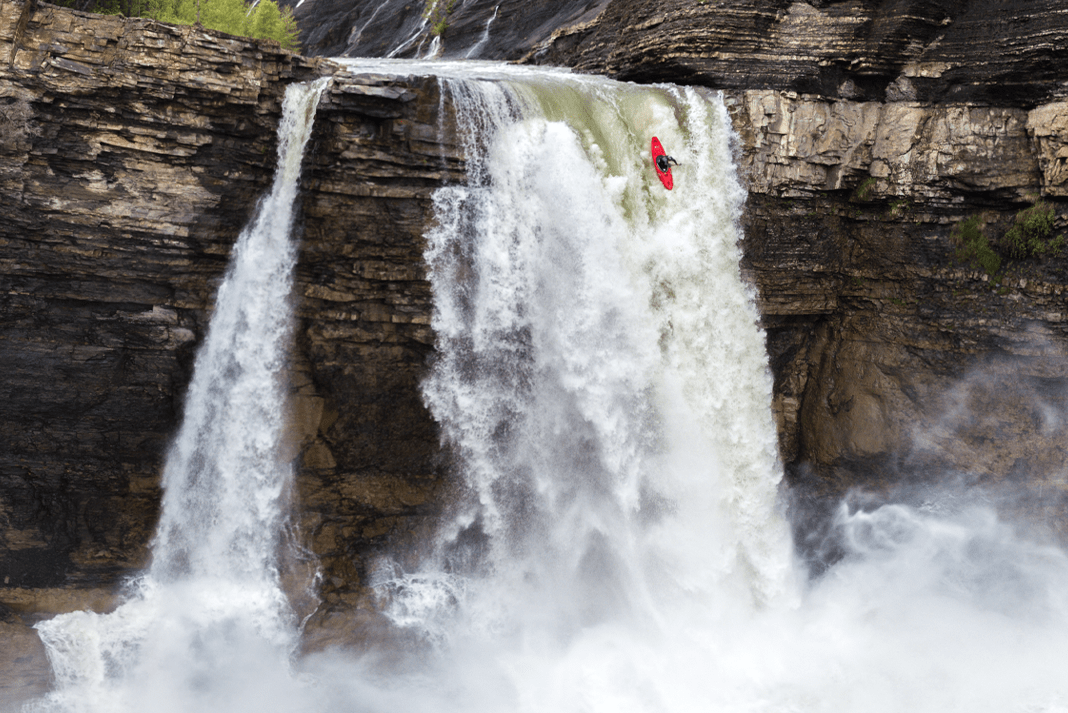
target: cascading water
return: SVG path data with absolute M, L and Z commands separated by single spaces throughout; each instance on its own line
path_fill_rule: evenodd
M 434 568 L 395 578 L 386 566 L 381 585 L 399 622 L 421 628 L 435 641 L 479 649 L 509 670 L 538 671 L 545 680 L 515 681 L 519 698 L 504 709 L 563 710 L 679 710 L 673 671 L 706 645 L 699 640 L 760 609 L 787 606 L 796 599 L 787 529 L 775 506 L 780 471 L 770 407 L 771 383 L 752 296 L 739 275 L 737 217 L 742 194 L 734 177 L 726 109 L 692 89 L 644 88 L 563 74 L 501 81 L 447 81 L 462 127 L 470 182 L 436 193 L 438 225 L 427 237 L 439 356 L 425 387 L 426 401 L 456 452 L 471 496 L 444 533 Z M 658 134 L 680 162 L 678 191 L 664 192 L 650 167 L 648 142 Z
M 499 12 L 500 5 L 497 5 L 489 19 L 486 22 L 483 33 L 478 42 L 473 45 L 464 55 L 464 59 L 469 59 L 478 58 L 480 53 L 488 43 L 490 35 L 490 29 Z
M 987 509 L 943 498 L 920 510 L 897 506 L 839 514 L 836 531 L 845 557 L 818 580 L 803 582 L 776 499 L 780 477 L 765 348 L 751 293 L 740 276 L 737 221 L 743 195 L 733 172 L 728 115 L 720 97 L 675 87 L 637 87 L 596 78 L 467 64 L 434 66 L 456 108 L 468 171 L 467 184 L 439 189 L 426 255 L 434 294 L 438 354 L 423 390 L 468 491 L 441 530 L 435 555 L 414 572 L 383 561 L 376 584 L 395 623 L 419 634 L 429 647 L 403 675 L 369 676 L 386 702 L 375 710 L 418 707 L 438 711 L 898 711 L 1064 711 L 1068 705 L 1068 679 L 1059 672 L 1068 658 L 1068 558 L 1057 548 L 1026 542 Z M 661 189 L 648 158 L 652 134 L 679 160 L 674 192 Z
M 466 63 L 361 63 L 369 72 L 438 74 L 457 112 L 469 180 L 435 193 L 436 225 L 427 235 L 426 257 L 434 293 L 437 352 L 423 391 L 465 487 L 425 563 L 411 572 L 390 561 L 379 562 L 375 583 L 383 609 L 405 635 L 383 655 L 334 652 L 304 658 L 291 676 L 286 663 L 296 633 L 276 584 L 279 486 L 219 507 L 228 486 L 206 486 L 238 450 L 196 414 L 229 408 L 191 395 L 187 423 L 201 447 L 181 436 L 172 455 L 155 564 L 129 602 L 111 615 L 73 614 L 42 625 L 61 685 L 39 708 L 69 710 L 429 711 L 433 713 L 823 712 L 1068 711 L 1068 559 L 1058 548 L 1027 542 L 987 509 L 941 497 L 920 510 L 898 506 L 840 513 L 836 528 L 844 558 L 816 580 L 805 582 L 794 565 L 789 533 L 776 504 L 780 470 L 770 409 L 771 383 L 751 291 L 740 276 L 737 219 L 743 195 L 733 172 L 727 112 L 719 96 L 676 87 L 641 87 L 560 72 Z M 672 192 L 662 190 L 649 161 L 649 136 L 656 134 L 680 163 Z M 261 482 L 274 482 L 276 441 L 257 434 L 248 448 Z M 242 371 L 246 337 L 227 336 L 219 353 L 222 374 Z M 239 527 L 204 536 L 193 527 L 230 520 L 231 507 Z M 289 318 L 281 307 L 254 334 L 281 324 L 280 341 Z M 255 391 L 272 393 L 274 352 Z M 271 421 L 280 401 L 246 409 Z M 238 561 L 218 560 L 200 545 L 237 554 Z
M 435 293 L 435 326 L 440 355 L 425 389 L 428 404 L 462 459 L 465 478 L 475 493 L 470 508 L 457 515 L 456 536 L 486 547 L 480 562 L 520 591 L 561 597 L 565 617 L 585 608 L 601 614 L 620 606 L 634 616 L 655 618 L 664 601 L 699 583 L 702 588 L 730 580 L 760 604 L 778 600 L 790 591 L 789 541 L 774 502 L 779 477 L 769 402 L 771 385 L 755 308 L 739 274 L 736 220 L 741 193 L 733 178 L 726 111 L 693 91 L 638 88 L 560 75 L 551 82 L 529 79 L 520 85 L 466 81 L 452 85 L 467 144 L 469 185 L 444 188 L 436 196 L 439 227 L 430 233 L 427 260 Z M 689 190 L 666 193 L 648 169 L 646 142 L 655 133 L 673 147 Z M 701 571 L 688 566 L 686 586 L 667 586 L 660 568 L 693 560 L 695 547 L 716 564 Z M 447 544 L 443 564 L 472 557 L 468 546 Z
M 213 710 L 225 704 L 227 710 L 260 710 L 287 697 L 285 669 L 297 638 L 291 611 L 280 586 L 277 557 L 291 467 L 280 458 L 287 387 L 283 376 L 291 330 L 290 292 L 297 249 L 291 238 L 292 214 L 302 159 L 318 100 L 328 80 L 287 88 L 279 137 L 278 162 L 273 186 L 235 245 L 227 274 L 219 290 L 210 328 L 197 357 L 182 426 L 169 455 L 163 476 L 164 497 L 151 568 L 133 584 L 131 597 L 113 613 L 75 612 L 37 625 L 56 675 L 56 691 L 32 708 L 44 711 L 176 711 Z

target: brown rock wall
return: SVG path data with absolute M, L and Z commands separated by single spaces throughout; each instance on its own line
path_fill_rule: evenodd
M 560 29 L 528 57 L 529 61 L 570 66 L 582 70 L 640 82 L 667 81 L 733 89 L 777 89 L 844 99 L 890 101 L 944 101 L 1030 107 L 1064 97 L 1063 74 L 1068 21 L 1058 0 L 706 0 L 612 0 L 594 21 Z
M 962 482 L 1008 500 L 1007 510 L 1063 531 L 1068 499 L 1063 477 L 1068 335 L 1066 256 L 1006 261 L 995 277 L 960 256 L 952 231 L 962 219 L 981 214 L 995 243 L 1017 212 L 1041 197 L 1054 207 L 1057 233 L 1068 229 L 1068 206 L 1061 202 L 1062 102 L 1054 102 L 1031 109 L 904 103 L 859 103 L 762 90 L 731 93 L 728 99 L 740 141 L 739 166 L 751 193 L 744 220 L 746 269 L 758 286 L 776 381 L 774 409 L 780 425 L 782 451 L 793 483 L 832 500 L 856 488 L 905 498 L 913 487 Z
M 448 119 L 451 104 L 441 102 L 437 80 L 423 78 L 393 79 L 363 76 L 353 81 L 343 71 L 321 103 L 304 178 L 306 191 L 302 205 L 304 240 L 298 271 L 301 327 L 297 345 L 308 376 L 308 406 L 317 416 L 316 428 L 306 430 L 298 488 L 304 530 L 326 573 L 321 591 L 325 600 L 318 619 L 354 611 L 370 556 L 388 541 L 396 548 L 415 544 L 428 516 L 442 505 L 437 431 L 422 403 L 418 385 L 432 349 L 431 296 L 423 262 L 424 232 L 432 217 L 431 192 L 444 181 L 461 178 L 462 165 Z M 329 635 L 318 629 L 313 636 Z
M 826 191 L 857 190 L 863 182 L 867 201 L 905 198 L 929 207 L 950 206 L 971 194 L 1017 201 L 1038 192 L 1054 196 L 1059 189 L 1041 176 L 1040 162 L 1056 173 L 1057 137 L 1064 135 L 1054 122 L 1063 110 L 1061 103 L 1048 104 L 1029 112 L 1022 109 L 973 105 L 833 101 L 765 89 L 737 94 L 734 114 L 746 150 L 740 167 L 752 192 L 798 198 Z M 1045 134 L 1046 148 L 1031 145 L 1034 131 Z

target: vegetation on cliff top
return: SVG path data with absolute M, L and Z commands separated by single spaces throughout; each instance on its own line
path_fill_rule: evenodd
M 242 0 L 59 0 L 59 4 L 80 10 L 108 14 L 119 14 L 129 17 L 146 17 L 169 23 L 191 25 L 198 22 L 205 27 L 236 35 L 260 39 L 276 39 L 285 49 L 298 50 L 298 29 L 290 7 L 280 9 L 275 0 L 254 0 L 248 4 Z

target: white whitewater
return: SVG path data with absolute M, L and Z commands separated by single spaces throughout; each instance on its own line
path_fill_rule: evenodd
M 304 147 L 310 135 L 316 105 L 327 80 L 287 88 L 279 134 L 278 162 L 273 187 L 236 243 L 224 282 L 220 286 L 209 331 L 196 359 L 182 426 L 169 454 L 163 477 L 164 496 L 151 567 L 132 587 L 130 598 L 110 615 L 78 611 L 37 625 L 56 675 L 56 691 L 31 708 L 52 711 L 129 711 L 264 710 L 290 696 L 288 662 L 297 638 L 291 610 L 280 586 L 277 559 L 291 467 L 281 457 L 287 387 L 284 373 L 291 333 L 290 295 L 297 249 L 291 237 L 294 206 Z
M 216 508 L 226 485 L 201 502 L 198 492 L 241 447 L 213 440 L 222 428 L 200 420 L 193 390 L 186 419 L 202 446 L 175 445 L 154 566 L 128 604 L 110 616 L 70 615 L 42 625 L 61 685 L 40 707 L 50 710 L 438 713 L 837 713 L 1068 712 L 1068 558 L 1056 547 L 1027 541 L 985 508 L 942 497 L 920 510 L 898 506 L 840 514 L 836 529 L 845 557 L 815 581 L 800 572 L 778 502 L 781 476 L 770 404 L 772 385 L 752 290 L 739 273 L 739 213 L 744 196 L 733 167 L 728 113 L 719 95 L 668 86 L 642 87 L 561 72 L 475 63 L 358 62 L 352 71 L 438 75 L 457 112 L 468 180 L 435 193 L 436 223 L 426 236 L 438 351 L 424 386 L 425 401 L 439 424 L 463 492 L 418 568 L 379 562 L 374 585 L 404 644 L 321 654 L 289 664 L 297 630 L 277 587 L 276 549 L 284 488 Z M 653 134 L 678 161 L 673 192 L 661 188 L 648 158 Z M 278 472 L 276 440 L 253 438 L 266 482 Z M 233 372 L 245 338 L 231 337 L 220 357 Z M 204 534 L 203 525 L 232 519 L 240 524 L 229 533 Z M 278 413 L 280 402 L 243 406 L 252 413 Z M 245 518 L 259 519 L 266 542 L 255 542 Z M 188 473 L 185 487 L 172 486 L 173 467 Z M 277 312 L 283 336 L 290 316 Z
M 644 88 L 565 74 L 534 76 L 520 72 L 510 81 L 448 80 L 462 122 L 469 181 L 436 193 L 438 225 L 429 235 L 427 257 L 435 299 L 434 327 L 440 354 L 425 387 L 426 400 L 459 460 L 472 495 L 443 534 L 436 566 L 396 577 L 385 568 L 381 585 L 398 623 L 417 628 L 446 651 L 470 650 L 476 661 L 493 661 L 491 681 L 503 676 L 513 693 L 481 691 L 463 704 L 491 710 L 590 711 L 707 710 L 710 680 L 736 685 L 719 667 L 740 665 L 717 651 L 745 633 L 741 620 L 796 604 L 788 530 L 776 507 L 780 471 L 770 404 L 772 386 L 752 293 L 740 276 L 737 220 L 743 195 L 733 172 L 728 115 L 722 103 L 690 89 Z M 673 192 L 662 189 L 649 161 L 649 140 L 657 134 L 680 163 Z
M 441 355 L 425 388 L 427 404 L 462 457 L 466 482 L 475 490 L 470 507 L 458 515 L 456 527 L 479 533 L 489 549 L 481 556 L 497 578 L 510 571 L 516 582 L 534 583 L 533 597 L 552 592 L 572 616 L 575 603 L 601 615 L 618 606 L 636 620 L 659 618 L 662 609 L 692 603 L 687 590 L 731 589 L 760 605 L 791 598 L 790 540 L 775 507 L 779 473 L 770 407 L 771 382 L 752 296 L 740 277 L 737 220 L 742 195 L 734 176 L 726 110 L 691 90 L 648 89 L 561 74 L 551 82 L 530 78 L 518 85 L 467 81 L 450 85 L 464 123 L 469 185 L 441 189 L 436 196 L 439 226 L 430 233 L 427 257 L 435 298 L 435 330 Z M 664 192 L 647 160 L 651 135 L 659 135 L 683 165 L 675 171 L 684 189 Z M 699 553 L 715 565 L 702 569 L 689 566 Z

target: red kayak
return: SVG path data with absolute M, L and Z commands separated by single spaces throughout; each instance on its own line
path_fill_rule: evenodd
M 666 153 L 661 144 L 658 138 L 654 135 L 651 142 L 651 148 L 653 164 L 662 183 L 667 190 L 671 190 L 673 186 L 673 180 L 670 167 L 669 165 L 666 170 L 661 170 L 657 162 L 657 158 Z

